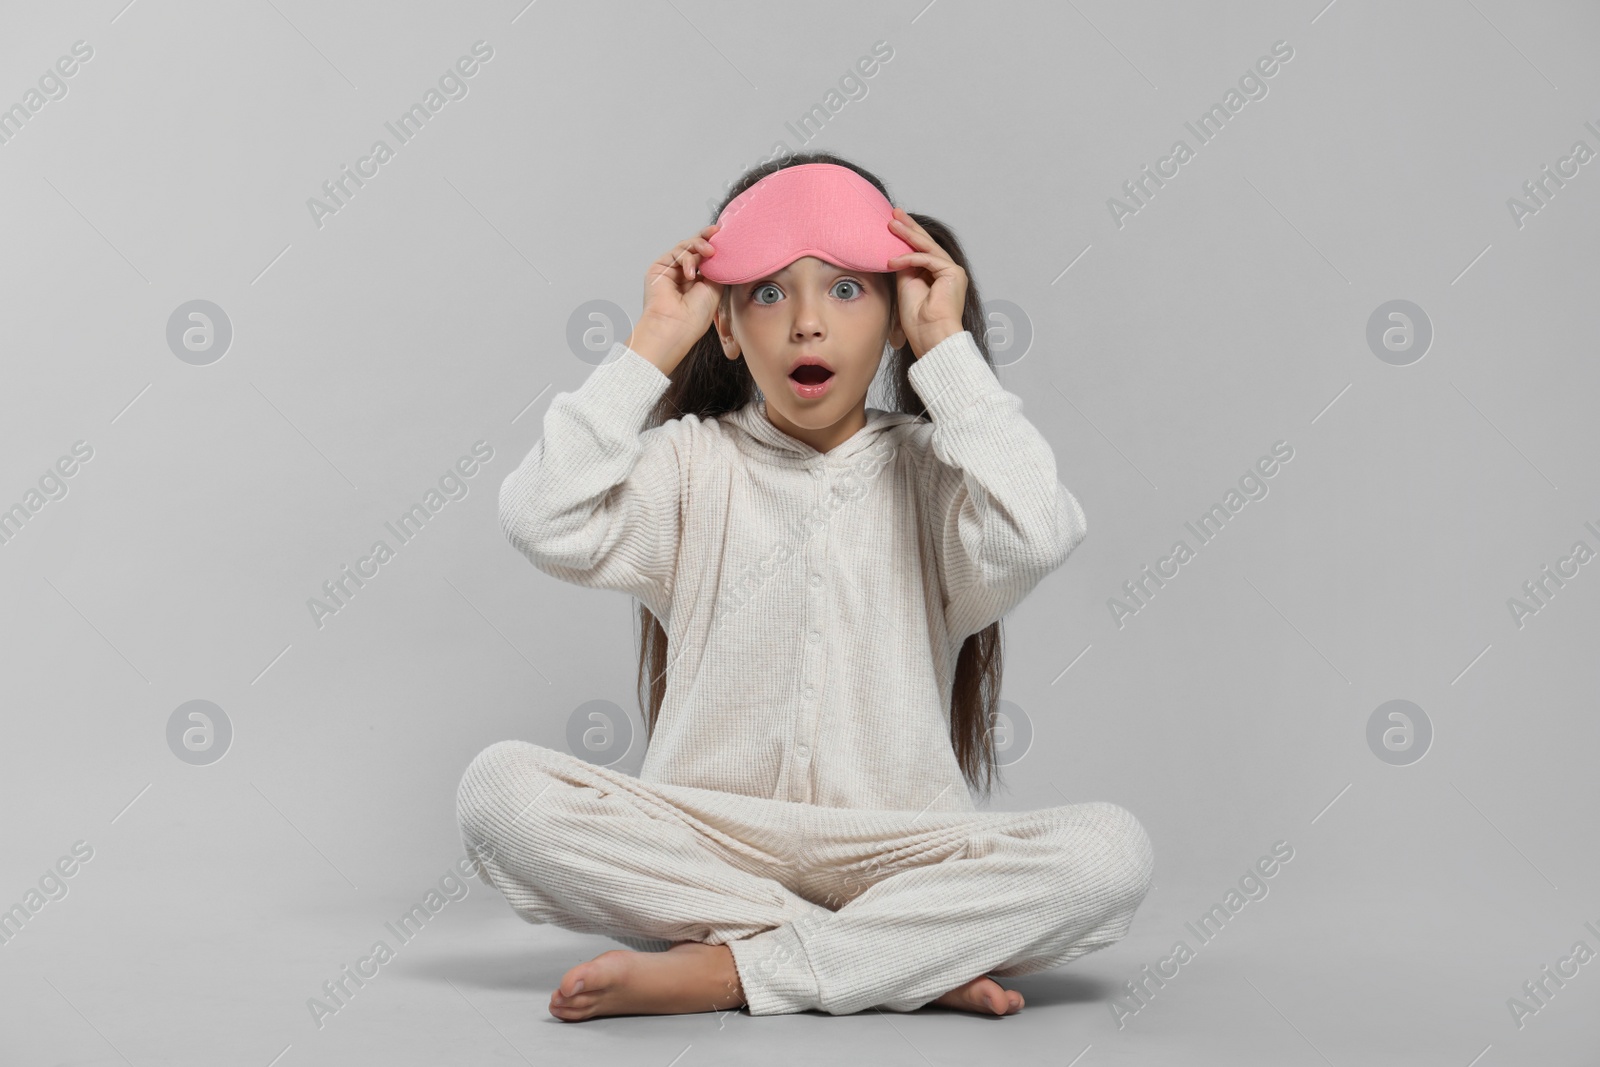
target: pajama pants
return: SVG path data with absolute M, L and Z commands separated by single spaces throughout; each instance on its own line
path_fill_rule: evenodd
M 1145 830 L 1129 811 L 1110 802 L 1088 802 L 1015 813 L 877 810 L 827 807 L 639 779 L 533 743 L 511 740 L 489 745 L 471 763 L 458 786 L 457 815 L 468 854 L 479 856 L 478 878 L 501 892 L 522 920 L 608 936 L 637 951 L 660 951 L 681 940 L 729 945 L 752 1016 L 811 1010 L 843 1015 L 872 1007 L 909 1012 L 980 975 L 1002 978 L 1038 973 L 1123 938 L 1152 881 L 1153 850 Z

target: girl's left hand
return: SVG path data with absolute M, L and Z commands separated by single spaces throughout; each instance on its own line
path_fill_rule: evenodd
M 896 271 L 900 320 L 916 358 L 950 336 L 963 330 L 963 314 L 968 281 L 967 274 L 904 209 L 896 207 L 888 225 L 892 232 L 917 250 L 890 258 L 887 265 Z M 931 283 L 925 279 L 924 273 L 933 275 Z

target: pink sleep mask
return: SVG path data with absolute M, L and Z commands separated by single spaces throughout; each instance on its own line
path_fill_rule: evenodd
M 813 256 L 847 269 L 880 273 L 891 272 L 888 259 L 917 250 L 888 229 L 894 205 L 871 183 L 847 167 L 823 163 L 786 167 L 766 176 L 729 202 L 716 219 L 721 228 L 708 239 L 717 252 L 699 263 L 698 273 L 716 283 L 735 284 L 754 280 L 779 270 L 802 257 Z

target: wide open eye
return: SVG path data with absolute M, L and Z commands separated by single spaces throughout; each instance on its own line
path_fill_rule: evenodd
M 758 304 L 763 305 L 775 302 L 778 297 L 781 297 L 782 291 L 774 283 L 763 283 L 755 288 L 752 292 L 752 301 Z M 769 290 L 776 295 L 772 300 L 766 300 L 760 299 L 760 294 Z
M 855 291 L 853 296 L 848 290 L 841 298 L 847 301 L 857 299 L 865 293 L 865 288 L 860 283 L 853 279 L 843 278 L 838 281 L 834 286 L 836 294 L 840 285 L 849 287 Z

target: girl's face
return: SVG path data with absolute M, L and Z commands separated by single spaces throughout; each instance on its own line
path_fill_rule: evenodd
M 717 325 L 728 359 L 741 354 L 766 399 L 769 420 L 781 430 L 825 453 L 865 425 L 865 398 L 882 358 L 885 342 L 898 349 L 906 343 L 897 315 L 891 323 L 890 298 L 896 275 L 854 271 L 808 255 L 759 280 L 728 286 L 728 303 L 716 313 Z M 824 367 L 799 370 L 805 362 L 820 360 Z

